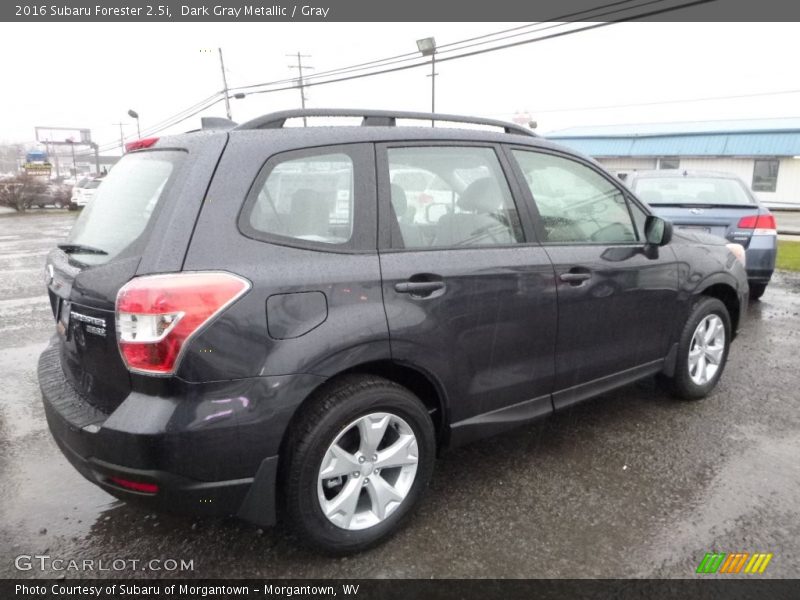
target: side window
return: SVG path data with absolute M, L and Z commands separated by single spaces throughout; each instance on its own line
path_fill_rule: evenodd
M 257 185 L 257 196 L 249 215 L 249 226 L 257 232 L 312 242 L 340 245 L 349 242 L 353 233 L 353 215 L 354 171 L 352 159 L 345 154 L 331 153 L 288 160 L 275 164 L 261 185 Z
M 777 181 L 780 164 L 779 160 L 770 159 L 768 160 L 754 160 L 754 167 L 752 183 L 752 191 L 775 192 L 777 187 Z
M 392 224 L 392 239 L 394 247 L 405 248 L 465 247 L 483 245 L 504 245 L 524 242 L 524 238 L 516 208 L 496 154 L 492 148 L 431 146 L 419 147 L 389 148 L 388 153 L 392 213 L 395 220 Z
M 578 243 L 620 243 L 637 241 L 637 237 L 624 195 L 613 183 L 590 168 L 576 161 L 540 152 L 514 150 L 513 153 L 523 173 L 531 192 L 542 220 L 546 234 L 545 242 Z

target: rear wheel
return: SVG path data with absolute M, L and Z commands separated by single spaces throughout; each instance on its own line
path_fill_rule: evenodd
M 673 393 L 678 397 L 689 400 L 701 399 L 708 395 L 716 385 L 723 372 L 728 356 L 731 334 L 731 323 L 728 311 L 724 304 L 718 299 L 709 297 L 701 297 L 694 305 L 682 332 L 678 348 L 678 356 L 674 375 L 670 381 Z
M 756 300 L 760 299 L 763 295 L 766 289 L 767 285 L 766 283 L 749 283 L 749 298 L 752 300 Z
M 281 470 L 286 512 L 303 539 L 326 551 L 338 554 L 363 550 L 387 538 L 418 501 L 432 474 L 435 457 L 435 432 L 430 416 L 418 398 L 405 388 L 383 378 L 372 376 L 353 376 L 342 379 L 320 393 L 291 432 Z

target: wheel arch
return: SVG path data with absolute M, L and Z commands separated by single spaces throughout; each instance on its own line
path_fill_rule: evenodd
M 730 315 L 732 338 L 735 338 L 737 332 L 741 314 L 741 308 L 738 294 L 735 288 L 727 282 L 711 282 L 696 294 L 715 298 L 719 300 L 724 304 Z
M 433 375 L 418 366 L 387 359 L 379 359 L 353 365 L 332 375 L 311 391 L 296 408 L 282 437 L 279 455 L 285 455 L 285 445 L 293 428 L 304 412 L 304 406 L 313 401 L 324 389 L 343 377 L 361 374 L 380 376 L 408 389 L 418 397 L 430 414 L 436 434 L 437 451 L 441 451 L 449 442 L 448 414 L 446 398 L 443 386 Z

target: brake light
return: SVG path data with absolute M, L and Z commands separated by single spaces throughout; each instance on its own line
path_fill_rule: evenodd
M 771 214 L 760 214 L 742 217 L 738 223 L 738 228 L 749 229 L 754 229 L 754 235 L 767 235 L 776 234 L 776 222 L 774 216 Z
M 137 140 L 125 144 L 125 148 L 126 152 L 130 152 L 141 149 L 148 148 L 154 145 L 159 139 L 158 137 L 151 137 Z
M 250 289 L 250 282 L 233 274 L 222 272 L 188 272 L 175 274 L 144 276 L 133 279 L 119 290 L 116 301 L 116 318 L 118 347 L 128 370 L 149 374 L 169 375 L 175 372 L 182 352 L 191 338 L 206 324 Z
M 159 488 L 157 484 L 134 481 L 115 476 L 108 476 L 108 481 L 122 488 L 133 491 L 151 494 L 156 494 Z

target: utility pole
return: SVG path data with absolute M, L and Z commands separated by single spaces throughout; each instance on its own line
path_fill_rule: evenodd
M 120 122 L 118 123 L 113 123 L 113 125 L 118 125 L 120 130 L 120 139 L 121 153 L 123 156 L 125 152 L 124 137 L 123 126 L 125 123 Z
M 225 69 L 222 50 L 221 48 L 218 48 L 221 69 L 223 84 L 223 91 L 226 110 L 227 118 L 232 121 L 232 116 L 229 98 L 229 93 Z
M 299 51 L 295 54 L 286 54 L 287 57 L 296 57 L 297 61 L 297 65 L 288 65 L 290 69 L 298 69 L 299 78 L 298 79 L 298 87 L 300 91 L 301 101 L 301 106 L 304 110 L 306 107 L 306 99 L 304 91 L 303 69 L 312 69 L 315 67 L 303 65 L 302 60 L 304 58 L 311 58 L 311 55 L 302 55 Z M 306 117 L 303 117 L 303 124 L 305 128 L 307 125 L 307 121 Z

